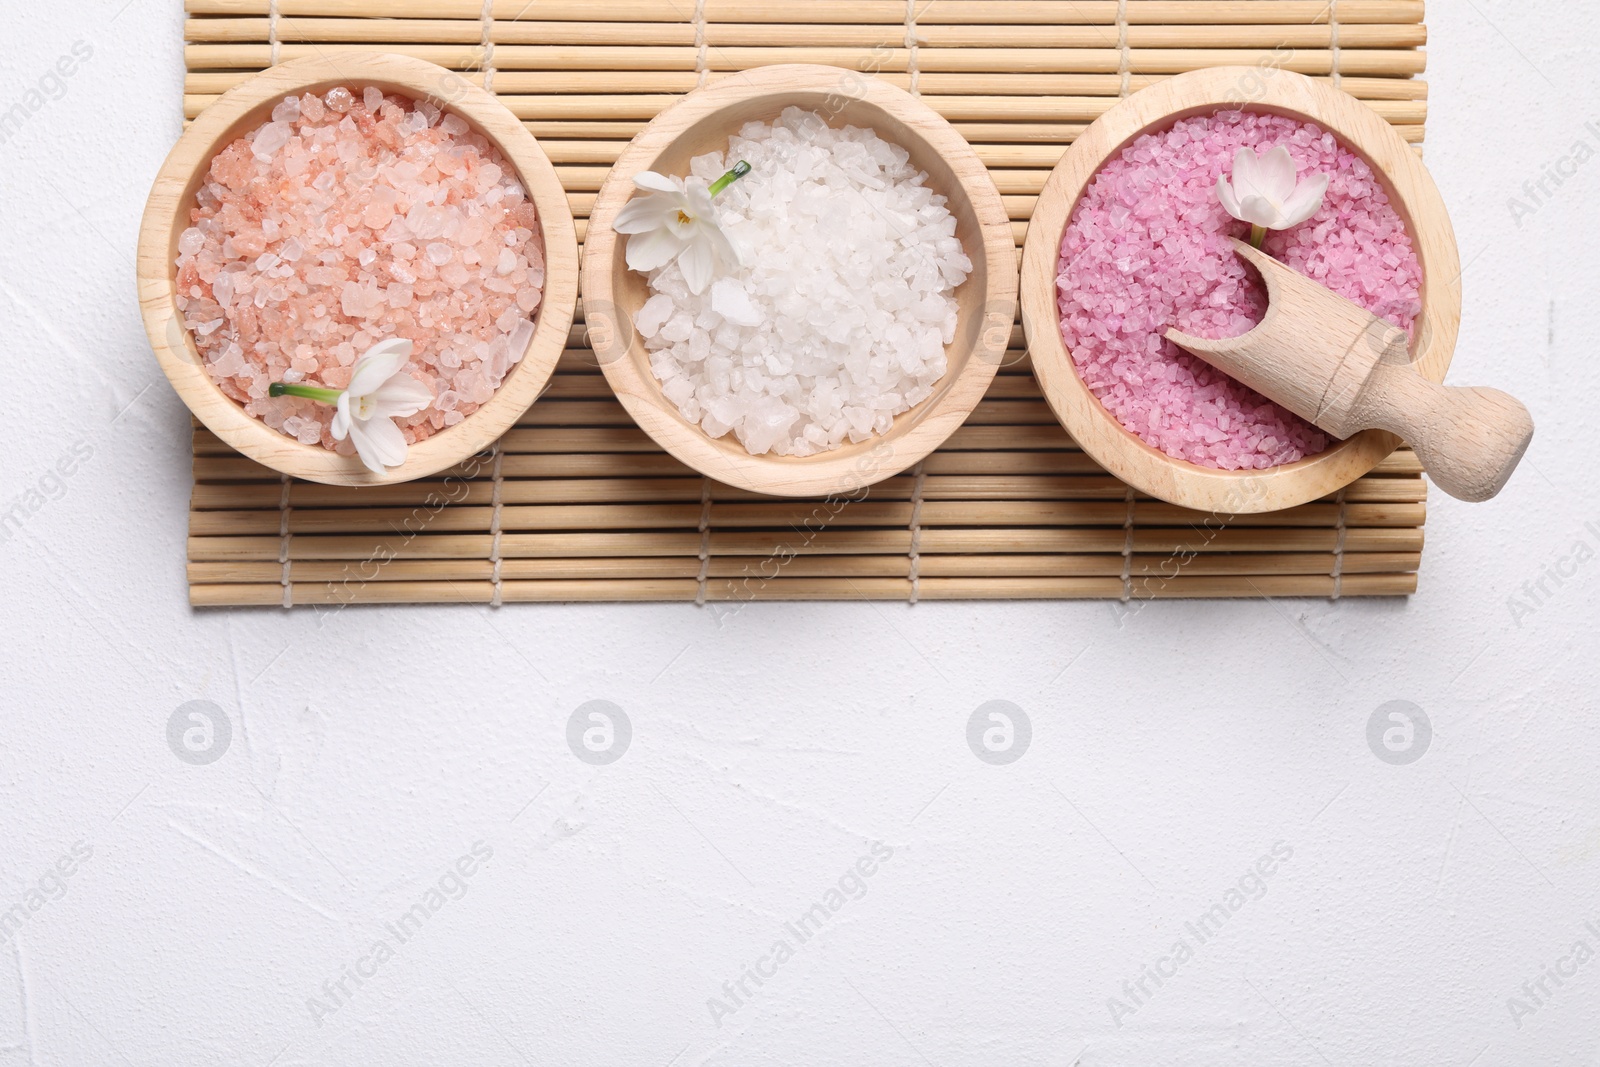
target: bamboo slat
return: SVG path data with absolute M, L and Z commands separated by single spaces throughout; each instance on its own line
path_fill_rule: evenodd
M 1069 76 L 1014 74 L 970 75 L 922 75 L 919 81 L 924 97 L 953 120 L 1029 120 L 1087 124 L 1116 104 L 1118 97 L 1065 95 L 1076 86 Z M 573 113 L 575 99 L 588 101 L 595 110 L 624 116 L 636 114 L 661 91 L 685 94 L 698 84 L 695 72 L 640 72 L 564 71 L 495 80 L 503 102 L 520 119 L 531 120 Z M 1394 124 L 1416 124 L 1426 119 L 1426 103 L 1419 100 L 1371 100 L 1368 106 Z M 186 117 L 195 117 L 217 98 L 209 95 L 185 96 Z M 903 75 L 885 74 L 882 79 L 907 89 L 910 80 Z M 712 75 L 706 79 L 711 84 L 726 76 Z
M 1170 23 L 1195 25 L 1216 24 L 1245 24 L 1268 18 L 1290 24 L 1327 22 L 1330 8 L 1323 0 L 1211 0 L 1200 6 L 1189 0 L 1129 0 L 1119 7 L 1117 0 L 946 0 L 917 14 L 920 25 L 1058 25 L 1081 24 L 1114 25 L 1120 8 L 1131 25 Z M 899 0 L 811 0 L 802 7 L 785 0 L 706 0 L 705 16 L 708 22 L 750 21 L 816 24 L 838 22 L 899 23 L 905 15 Z M 652 0 L 541 0 L 543 18 L 636 19 L 657 8 Z M 1344 0 L 1339 9 L 1340 20 L 1353 24 L 1386 21 L 1421 23 L 1423 12 L 1421 0 Z
M 919 467 L 847 501 L 779 501 L 706 481 L 654 445 L 615 401 L 588 348 L 581 305 L 567 348 L 545 394 L 499 443 L 498 486 L 483 463 L 412 483 L 360 490 L 284 481 L 196 426 L 187 574 L 193 604 L 210 606 L 681 600 L 728 605 L 771 599 L 916 600 L 946 599 L 1403 596 L 1415 591 L 1428 493 L 1414 454 L 1402 449 L 1336 496 L 1265 516 L 1204 515 L 1150 499 L 1108 475 L 1063 432 L 1035 387 L 1019 325 L 994 385 L 967 423 Z M 1066 147 L 1121 96 L 1196 67 L 1242 63 L 1268 79 L 1281 68 L 1332 81 L 1373 107 L 1410 143 L 1422 142 L 1428 109 L 1421 0 L 946 0 L 918 6 L 912 28 L 902 0 L 700 0 L 700 4 L 631 0 L 491 0 L 487 21 L 483 0 L 186 0 L 184 109 L 187 119 L 273 60 L 378 48 L 430 59 L 492 88 L 540 141 L 565 183 L 581 236 L 597 190 L 624 146 L 655 114 L 694 88 L 757 66 L 799 62 L 841 66 L 841 80 L 872 75 L 917 92 L 955 125 L 993 172 L 1020 248 L 1039 189 Z
M 708 41 L 720 54 L 708 58 L 713 69 L 736 70 L 767 63 L 802 62 L 851 67 L 870 60 L 878 70 L 906 70 L 910 50 L 887 45 L 887 27 L 860 29 L 840 27 L 821 32 L 803 27 L 805 40 L 879 37 L 870 44 L 780 44 L 786 33 L 767 25 L 726 24 L 709 28 Z M 1051 26 L 1028 46 L 985 48 L 981 42 L 993 37 L 1005 42 L 1042 29 L 1038 26 L 1013 29 L 966 26 L 926 30 L 932 66 L 926 65 L 919 47 L 918 65 L 930 70 L 1077 69 L 1060 49 L 1103 49 L 1109 44 L 1106 26 Z M 474 20 L 279 17 L 278 39 L 283 42 L 330 44 L 481 44 L 482 24 Z M 533 47 L 515 53 L 519 60 L 540 60 L 539 69 L 624 69 L 695 70 L 698 57 L 691 24 L 664 23 L 631 24 L 641 47 L 591 44 L 582 54 L 555 46 Z M 1331 47 L 1335 31 L 1325 24 L 1316 25 L 1132 26 L 1126 35 L 1131 49 L 1266 48 L 1324 49 Z M 1425 28 L 1414 24 L 1341 25 L 1338 34 L 1341 46 L 1359 49 L 1419 47 L 1427 42 Z M 271 22 L 264 18 L 190 19 L 185 39 L 192 43 L 251 43 L 267 38 Z M 553 39 L 593 30 L 590 23 L 561 24 L 522 20 L 494 22 L 488 37 L 497 45 L 542 46 Z M 751 37 L 755 44 L 728 44 Z
M 1115 25 L 1120 7 L 1130 24 L 1236 25 L 1269 22 L 1296 25 L 1329 23 L 1335 9 L 1322 0 L 1178 0 L 1056 0 L 942 0 L 917 14 L 922 25 Z M 802 6 L 787 0 L 704 0 L 703 15 L 708 24 L 735 22 L 799 23 L 814 26 L 848 23 L 901 24 L 906 16 L 901 0 L 809 0 Z M 493 21 L 603 21 L 648 22 L 663 16 L 660 0 L 497 0 L 492 0 L 489 11 Z M 478 0 L 276 0 L 280 16 L 388 17 L 479 20 L 485 8 Z M 1337 10 L 1339 22 L 1354 25 L 1377 23 L 1422 23 L 1423 0 L 1342 0 Z M 187 0 L 185 10 L 191 15 L 267 15 L 273 0 Z
M 1201 67 L 1233 65 L 1283 69 L 1313 75 L 1332 73 L 1334 54 L 1331 48 L 1273 47 L 1200 48 L 1130 48 L 1126 54 L 1129 71 L 1139 74 L 1173 74 Z M 1121 69 L 1124 53 L 1116 47 L 1074 47 L 1070 34 L 1046 27 L 1027 27 L 980 34 L 977 27 L 950 27 L 945 47 L 955 47 L 954 41 L 978 35 L 977 45 L 993 48 L 1050 46 L 1056 50 L 1062 64 L 1083 73 L 1115 73 Z M 1401 77 L 1421 73 L 1426 64 L 1420 51 L 1403 48 L 1340 48 L 1340 70 L 1355 75 Z M 263 69 L 270 60 L 272 45 L 190 43 L 183 48 L 189 70 L 240 68 Z M 405 42 L 384 45 L 382 50 L 417 57 L 453 69 L 478 69 L 484 56 L 480 44 L 416 44 Z M 279 45 L 280 61 L 320 54 L 336 58 L 341 52 L 372 51 L 376 42 L 286 43 Z M 494 52 L 496 70 L 537 70 L 540 54 L 538 46 L 497 45 Z M 724 26 L 726 39 L 710 46 L 756 45 L 773 39 L 772 27 L 752 26 L 743 34 Z M 840 47 L 858 43 L 870 49 L 882 41 L 873 32 L 833 33 Z M 929 41 L 930 49 L 940 47 L 938 38 Z

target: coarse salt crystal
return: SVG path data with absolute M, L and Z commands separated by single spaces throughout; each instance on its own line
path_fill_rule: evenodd
M 751 164 L 751 173 L 719 194 L 716 204 L 729 238 L 748 253 L 745 266 L 694 296 L 675 262 L 656 269 L 647 278 L 653 294 L 634 316 L 664 395 L 712 438 L 733 432 L 751 454 L 811 455 L 886 432 L 895 416 L 927 398 L 948 367 L 944 347 L 955 331 L 956 305 L 953 293 L 971 271 L 944 198 L 929 188 L 904 149 L 863 128 L 832 128 L 817 114 L 789 107 L 774 124 L 750 122 L 731 138 L 727 149 L 690 160 L 691 181 L 708 184 L 740 158 Z
M 665 293 L 657 293 L 649 298 L 635 316 L 635 325 L 641 336 L 647 339 L 655 337 L 672 314 L 674 305 L 672 297 Z
M 497 271 L 502 247 L 517 264 L 543 264 L 535 209 L 520 192 L 496 207 L 476 176 L 491 167 L 496 181 L 513 183 L 496 150 L 463 124 L 435 122 L 439 111 L 405 103 L 378 90 L 335 87 L 319 98 L 310 94 L 278 102 L 271 121 L 225 147 L 215 156 L 178 241 L 177 304 L 214 381 L 249 414 L 301 441 L 349 451 L 331 438 L 332 407 L 300 398 L 266 396 L 272 381 L 303 381 L 343 390 L 358 354 L 387 337 L 402 337 L 415 343 L 406 371 L 440 397 L 445 374 L 466 373 L 466 388 L 455 388 L 449 411 L 435 403 L 399 422 L 405 438 L 413 443 L 465 418 L 489 399 L 524 352 L 534 327 L 528 316 L 539 305 L 543 274 L 513 273 L 513 286 Z M 412 240 L 433 240 L 425 234 L 447 234 L 451 241 L 420 256 Z M 413 233 L 394 212 L 419 211 L 423 234 Z M 477 246 L 488 243 L 496 252 L 485 260 Z
M 1288 230 L 1269 233 L 1263 248 L 1282 261 L 1409 332 L 1420 310 L 1420 266 L 1403 224 L 1380 185 L 1370 182 L 1368 166 L 1319 127 L 1281 116 L 1235 111 L 1185 118 L 1169 129 L 1141 136 L 1101 167 L 1080 200 L 1062 238 L 1058 285 L 1062 335 L 1083 381 L 1123 426 L 1166 454 L 1205 466 L 1229 469 L 1264 469 L 1322 451 L 1328 435 L 1166 340 L 1164 332 L 1171 327 L 1216 339 L 1246 333 L 1263 315 L 1267 302 L 1260 281 L 1235 254 L 1228 238 L 1244 236 L 1248 227 L 1227 215 L 1215 193 L 1216 178 L 1227 173 L 1240 146 L 1264 152 L 1281 143 L 1288 148 L 1301 176 L 1320 171 L 1332 176 L 1323 206 L 1308 222 Z
M 287 122 L 272 121 L 260 128 L 251 142 L 252 151 L 257 159 L 264 162 L 269 161 L 289 140 L 292 135 L 292 126 Z
M 735 279 L 721 278 L 712 285 L 711 304 L 712 310 L 727 321 L 738 326 L 758 326 L 766 317 L 753 303 L 748 292 Z

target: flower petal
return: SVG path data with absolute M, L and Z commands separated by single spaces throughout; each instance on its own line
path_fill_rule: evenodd
M 690 241 L 679 257 L 678 261 L 689 289 L 695 295 L 702 294 L 713 277 L 714 257 L 710 241 L 702 233 Z
M 1240 201 L 1249 196 L 1262 194 L 1259 175 L 1258 158 L 1253 150 L 1247 147 L 1241 147 L 1236 153 L 1231 177 L 1233 190 Z
M 680 207 L 675 199 L 662 194 L 652 194 L 630 200 L 619 211 L 612 224 L 613 230 L 619 233 L 630 234 L 661 228 Z
M 722 228 L 716 225 L 704 225 L 700 231 L 709 239 L 710 246 L 717 264 L 731 271 L 744 265 L 744 258 L 739 248 Z
M 685 241 L 670 230 L 664 228 L 636 234 L 629 238 L 626 251 L 626 262 L 630 269 L 642 272 L 651 271 L 672 261 L 684 249 Z
M 348 391 L 340 394 L 337 400 L 337 409 L 331 424 L 330 431 L 335 440 L 344 440 L 347 435 L 351 424 L 350 411 L 350 399 Z
M 659 193 L 682 193 L 682 187 L 671 178 L 649 170 L 636 173 L 632 180 L 637 187 Z
M 381 475 L 387 473 L 387 469 L 382 462 L 368 435 L 366 423 L 351 422 L 351 439 L 362 462 L 371 471 Z
M 368 356 L 397 353 L 404 359 L 408 359 L 413 351 L 414 345 L 411 340 L 398 337 L 390 337 L 378 342 L 369 348 L 364 354 Z
M 365 426 L 370 441 L 378 446 L 383 463 L 389 467 L 398 466 L 404 462 L 407 454 L 408 446 L 403 432 L 397 424 L 389 418 L 369 420 Z
M 1287 148 L 1280 145 L 1258 159 L 1257 174 L 1258 192 L 1280 206 L 1293 195 L 1296 185 L 1296 166 Z
M 403 417 L 417 413 L 427 407 L 433 400 L 432 390 L 415 378 L 402 372 L 391 379 L 372 394 L 373 418 L 384 416 Z
M 386 474 L 388 468 L 401 465 L 406 459 L 407 445 L 403 433 L 390 418 L 376 418 L 365 422 L 356 421 L 351 423 L 351 437 L 364 464 L 375 473 Z
M 1216 185 L 1216 193 L 1223 207 L 1231 217 L 1242 220 L 1240 201 L 1229 184 L 1225 176 L 1219 174 Z
M 705 185 L 697 183 L 688 187 L 686 194 L 690 207 L 690 214 L 699 220 L 708 220 L 714 223 L 718 222 L 718 214 L 708 189 Z
M 1280 229 L 1279 221 L 1281 216 L 1278 209 L 1272 202 L 1261 196 L 1252 195 L 1241 198 L 1239 219 L 1270 229 Z
M 665 220 L 665 228 L 669 230 L 680 239 L 688 239 L 700 221 L 687 198 L 680 198 L 682 202 L 681 206 L 669 214 Z
M 1325 174 L 1316 174 L 1297 185 L 1293 195 L 1282 205 L 1282 216 L 1278 228 L 1283 229 L 1298 225 L 1311 217 L 1321 208 L 1329 182 L 1329 176 Z
M 410 342 L 405 342 L 408 350 L 404 354 L 393 346 L 386 348 L 381 344 L 374 347 L 356 361 L 349 384 L 345 392 L 352 397 L 359 398 L 375 391 L 403 367 L 408 357 Z

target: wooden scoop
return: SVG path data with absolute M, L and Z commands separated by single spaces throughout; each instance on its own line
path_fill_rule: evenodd
M 1233 241 L 1240 254 L 1258 268 L 1266 284 L 1270 305 L 1261 323 L 1242 336 L 1216 340 L 1197 338 L 1172 328 L 1165 336 L 1185 349 L 1341 440 L 1369 427 L 1387 430 L 1409 442 L 1435 483 L 1452 496 L 1469 501 L 1488 500 L 1501 490 L 1528 447 L 1534 428 L 1530 414 L 1520 401 L 1496 389 L 1448 387 L 1425 378 L 1411 366 L 1407 333 L 1242 241 Z

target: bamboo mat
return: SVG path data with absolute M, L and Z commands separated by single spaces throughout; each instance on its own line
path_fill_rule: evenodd
M 239 456 L 196 426 L 187 574 L 194 605 L 337 605 L 366 602 L 660 601 L 735 602 L 757 599 L 1105 598 L 1406 595 L 1416 590 L 1427 490 L 1414 455 L 1402 450 L 1337 496 L 1266 516 L 1205 516 L 1143 497 L 1104 472 L 1062 431 L 1035 385 L 1017 325 L 1004 368 L 968 423 L 917 468 L 849 502 L 765 499 L 700 478 L 654 445 L 615 402 L 584 340 L 582 309 L 550 388 L 491 453 L 430 481 L 354 490 L 288 480 Z M 608 167 L 647 120 L 687 91 L 752 66 L 781 62 L 829 63 L 917 92 L 959 128 L 993 172 L 1020 247 L 1035 197 L 1067 143 L 1121 96 L 1178 71 L 1230 63 L 1323 77 L 1368 102 L 1410 142 L 1421 144 L 1426 108 L 1421 0 L 247 0 L 187 0 L 185 113 L 190 119 L 231 86 L 278 60 L 374 47 L 433 60 L 493 89 L 541 141 L 567 187 L 580 233 Z

